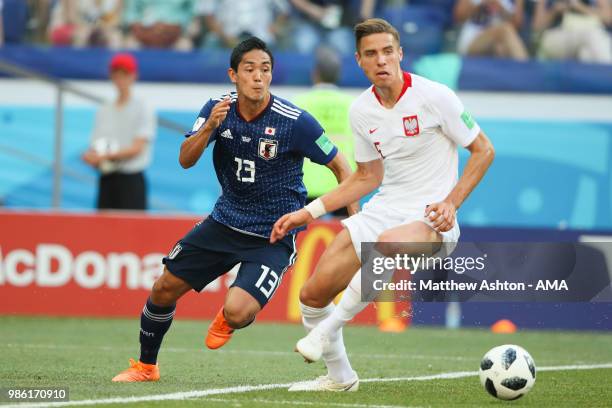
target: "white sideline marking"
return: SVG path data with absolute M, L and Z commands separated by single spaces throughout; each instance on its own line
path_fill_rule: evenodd
M 61 402 L 24 404 L 23 403 L 12 405 L 0 405 L 0 407 L 5 408 L 42 407 L 58 407 L 80 405 L 117 404 L 153 401 L 176 400 L 183 400 L 193 398 L 205 397 L 211 395 L 216 395 L 247 392 L 283 388 L 291 386 L 294 383 L 287 383 L 283 384 L 269 384 L 249 386 L 240 386 L 203 390 L 152 395 L 140 396 L 107 398 L 94 400 L 93 399 Z
M 405 377 L 385 378 L 380 378 L 362 379 L 361 382 L 385 382 L 408 381 L 424 381 L 440 379 L 451 379 L 468 377 L 478 375 L 478 371 L 462 371 L 460 372 L 453 372 L 437 374 L 426 376 Z M 536 367 L 536 372 L 545 371 L 559 371 L 582 370 L 612 368 L 612 363 L 605 363 L 603 364 L 581 365 L 572 365 L 550 366 Z
M 581 365 L 573 365 L 551 366 L 546 366 L 538 368 L 536 366 L 536 371 L 563 371 L 584 370 L 597 369 L 608 368 L 612 368 L 612 363 L 601 363 L 603 364 Z
M 284 383 L 280 384 L 273 384 L 249 385 L 203 390 L 196 390 L 192 391 L 163 394 L 140 396 L 107 398 L 47 403 L 22 403 L 14 405 L 0 405 L 3 408 L 24 408 L 77 406 L 84 405 L 115 404 L 123 404 L 139 402 L 175 400 L 183 400 L 193 398 L 200 398 L 212 395 L 221 395 L 259 391 L 283 388 L 287 388 L 296 383 Z M 421 376 L 385 378 L 378 378 L 360 379 L 361 382 L 386 382 L 409 381 L 424 381 L 442 379 L 454 379 L 479 375 L 477 371 L 460 371 Z M 537 371 L 555 371 L 586 370 L 608 368 L 612 368 L 612 363 L 605 363 L 601 364 L 579 365 L 546 366 L 537 368 Z

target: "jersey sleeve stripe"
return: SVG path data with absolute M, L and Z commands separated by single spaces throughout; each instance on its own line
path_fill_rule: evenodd
M 294 120 L 297 120 L 299 116 L 296 116 L 290 115 L 284 112 L 277 109 L 275 109 L 277 108 L 273 106 L 272 105 L 271 110 L 281 115 Z
M 301 112 L 295 112 L 287 109 L 282 106 L 275 103 L 274 102 L 272 106 L 290 115 L 300 116 Z
M 283 108 L 288 111 L 295 112 L 293 113 L 301 114 L 302 112 L 301 110 L 294 108 L 291 107 L 285 104 L 284 104 L 276 99 L 274 101 L 275 104 L 279 105 L 279 107 Z

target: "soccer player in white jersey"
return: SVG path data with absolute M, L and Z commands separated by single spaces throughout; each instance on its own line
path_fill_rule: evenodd
M 363 208 L 361 212 L 342 221 L 344 227 L 323 254 L 314 273 L 301 289 L 300 302 L 304 326 L 310 333 L 296 344 L 296 350 L 308 361 L 315 361 L 323 357 L 329 373 L 315 381 L 295 384 L 290 390 L 353 391 L 358 389 L 359 381 L 348 360 L 342 338 L 342 327 L 368 304 L 361 301 L 360 256 L 362 242 L 376 242 L 376 250 L 389 257 L 398 252 L 398 243 L 425 243 L 430 247 L 428 256 L 444 249 L 447 255 L 454 249 L 460 233 L 455 213 L 482 178 L 494 158 L 493 146 L 454 93 L 445 86 L 416 75 L 403 72 L 400 65 L 403 55 L 397 30 L 383 19 L 369 19 L 355 26 L 357 62 L 373 85 L 360 95 L 352 105 L 349 116 L 355 140 L 355 158 L 358 165 L 357 171 L 336 188 L 300 210 L 284 215 L 275 224 L 271 238 L 272 243 L 297 227 L 308 223 L 320 216 L 357 200 L 379 187 L 379 191 Z M 462 175 L 458 178 L 458 145 L 471 153 Z M 345 288 L 344 296 L 336 307 L 332 301 Z

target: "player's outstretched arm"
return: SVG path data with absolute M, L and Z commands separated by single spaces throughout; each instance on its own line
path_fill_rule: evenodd
M 454 226 L 456 211 L 478 184 L 481 180 L 494 159 L 495 152 L 492 144 L 486 135 L 481 131 L 471 144 L 465 147 L 470 151 L 470 156 L 462 174 L 457 183 L 446 199 L 438 203 L 433 203 L 425 208 L 425 216 L 429 218 L 434 229 L 440 232 L 448 231 Z
M 355 202 L 371 192 L 379 186 L 382 182 L 384 174 L 384 168 L 382 159 L 365 162 L 358 162 L 356 171 L 334 189 L 320 197 L 325 208 L 325 212 L 331 212 Z
M 230 98 L 226 97 L 225 99 L 217 103 L 213 108 L 205 124 L 199 129 L 197 133 L 188 138 L 182 143 L 179 157 L 179 161 L 182 167 L 186 169 L 191 167 L 198 161 L 205 149 L 212 134 L 221 124 L 227 115 L 230 108 Z
M 274 224 L 269 242 L 273 243 L 283 238 L 287 233 L 293 229 L 307 224 L 325 213 L 333 211 L 357 201 L 378 187 L 382 182 L 384 174 L 384 168 L 382 160 L 376 160 L 364 163 L 357 163 L 357 170 L 333 190 L 325 194 L 302 209 L 283 216 Z
M 335 157 L 328 163 L 325 165 L 334 173 L 339 185 L 345 180 L 349 178 L 352 173 L 350 166 L 344 155 L 343 155 L 339 150 Z M 357 213 L 359 210 L 359 200 L 351 203 L 346 206 L 349 217 L 350 216 Z

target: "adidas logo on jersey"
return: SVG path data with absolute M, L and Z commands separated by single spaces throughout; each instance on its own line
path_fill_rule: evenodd
M 233 139 L 233 137 L 230 130 L 228 129 L 227 129 L 221 133 L 221 137 L 227 138 L 229 139 Z

